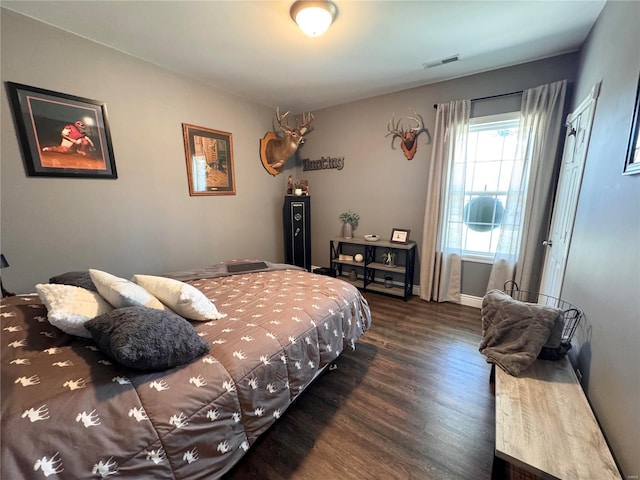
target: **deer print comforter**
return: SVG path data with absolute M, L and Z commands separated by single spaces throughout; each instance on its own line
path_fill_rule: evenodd
M 213 479 L 221 476 L 244 455 L 260 434 L 273 424 L 314 377 L 346 348 L 355 348 L 355 342 L 370 327 L 369 305 L 355 287 L 343 281 L 298 270 L 279 270 L 191 280 L 191 284 L 203 291 L 227 317 L 222 320 L 192 323 L 201 337 L 211 344 L 211 352 L 189 364 L 163 372 L 141 372 L 115 364 L 102 354 L 91 339 L 69 336 L 48 323 L 46 310 L 36 294 L 3 298 L 0 311 L 2 325 L 1 348 L 2 419 L 1 476 L 8 479 L 37 478 L 82 479 L 86 478 Z

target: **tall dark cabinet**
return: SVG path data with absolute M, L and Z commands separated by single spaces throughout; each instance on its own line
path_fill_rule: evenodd
M 285 250 L 285 263 L 302 267 L 311 272 L 311 250 L 310 219 L 310 196 L 303 196 L 287 195 L 284 200 L 283 213 L 284 236 Z

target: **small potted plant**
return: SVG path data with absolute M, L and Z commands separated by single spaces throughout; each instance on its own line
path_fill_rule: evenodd
M 342 223 L 342 238 L 353 238 L 353 231 L 357 228 L 359 220 L 359 215 L 349 210 L 340 214 L 339 219 Z
M 294 185 L 294 194 L 298 196 L 302 195 L 303 190 L 302 189 L 302 184 L 296 181 Z

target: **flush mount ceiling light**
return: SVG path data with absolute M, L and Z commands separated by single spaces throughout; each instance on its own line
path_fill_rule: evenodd
M 305 34 L 312 37 L 317 37 L 322 35 L 326 32 L 337 16 L 337 6 L 331 1 L 316 1 L 298 0 L 292 4 L 290 11 L 291 17 Z

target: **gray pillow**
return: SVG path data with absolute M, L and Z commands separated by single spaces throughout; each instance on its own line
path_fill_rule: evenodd
M 48 283 L 53 284 L 59 284 L 70 285 L 80 287 L 90 291 L 97 292 L 97 288 L 93 282 L 88 271 L 71 271 L 50 278 Z
M 87 322 L 85 326 L 102 352 L 120 364 L 137 370 L 154 371 L 169 369 L 192 361 L 210 350 L 210 345 L 199 337 L 194 327 L 187 320 L 172 312 L 137 306 L 114 309 Z

